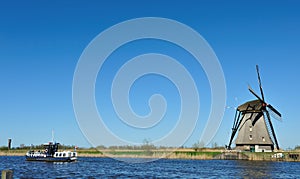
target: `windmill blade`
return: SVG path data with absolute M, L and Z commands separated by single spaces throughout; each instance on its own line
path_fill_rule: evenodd
M 249 91 L 261 101 L 263 102 L 265 101 L 261 99 L 254 91 L 250 86 L 249 84 L 248 87 Z
M 252 126 L 254 126 L 257 121 L 263 116 L 263 112 L 259 112 L 261 113 L 258 113 L 252 122 Z
M 282 117 L 281 117 L 275 113 L 273 111 L 268 109 L 269 114 L 270 112 L 271 117 L 281 122 L 283 121 Z
M 275 141 L 274 141 L 276 145 L 277 150 L 279 150 L 279 147 L 277 139 L 275 133 L 271 120 L 269 112 L 267 110 L 265 111 L 267 116 L 268 120 L 271 130 L 273 136 Z
M 276 110 L 271 106 L 271 105 L 266 106 L 269 108 L 267 109 L 271 116 L 275 119 L 281 122 L 282 122 L 282 118 L 281 114 L 277 111 L 278 113 L 273 112 Z M 270 108 L 269 106 L 270 106 L 272 107 Z
M 280 117 L 281 117 L 281 113 L 276 110 L 272 105 L 268 104 L 267 107 L 273 112 Z
M 263 101 L 265 101 L 264 97 L 263 88 L 262 90 L 261 78 L 260 77 L 259 68 L 257 64 L 256 67 L 258 78 L 259 85 L 262 98 Z

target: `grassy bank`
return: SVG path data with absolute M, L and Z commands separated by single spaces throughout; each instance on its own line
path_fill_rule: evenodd
M 0 156 L 24 156 L 27 151 L 28 150 L 19 149 L 17 150 L 0 150 Z
M 186 149 L 184 150 L 134 150 L 105 150 L 101 152 L 103 157 L 104 156 L 120 157 L 139 158 L 158 158 L 187 159 L 204 159 L 209 160 L 207 159 L 212 159 L 217 155 L 221 153 L 221 151 L 195 151 L 192 149 L 188 150 Z M 80 156 L 84 156 L 87 154 L 83 152 L 78 151 Z
M 139 158 L 156 158 L 189 159 L 212 159 L 217 155 L 221 153 L 222 152 L 218 150 L 214 151 L 205 150 L 201 151 L 196 151 L 193 149 L 182 149 L 174 150 L 176 149 L 152 150 L 127 150 L 123 149 L 119 150 L 114 150 L 108 149 L 99 151 L 93 148 L 91 149 L 77 149 L 78 155 L 80 157 L 108 157 L 106 156 L 114 157 L 118 157 Z M 28 149 L 12 149 L 10 150 L 0 150 L 0 155 L 3 156 L 24 156 L 26 153 Z M 42 149 L 34 149 L 37 150 L 44 150 Z
M 122 158 L 120 157 L 129 158 L 158 158 L 181 159 L 194 159 L 201 160 L 222 159 L 217 156 L 223 155 L 224 151 L 220 150 L 207 149 L 198 151 L 196 151 L 193 149 L 170 149 L 158 150 L 160 149 L 154 150 L 127 150 L 123 149 L 117 150 L 107 149 L 99 151 L 93 148 L 89 149 L 86 149 L 77 149 L 78 155 L 80 157 L 113 157 Z M 281 152 L 284 156 L 281 158 L 276 158 L 273 156 L 277 153 L 263 153 L 243 152 L 239 153 L 246 157 L 245 160 L 260 161 L 300 161 L 300 151 L 290 151 L 288 152 Z M 24 156 L 28 149 L 13 149 L 9 150 L 0 150 L 0 156 Z M 41 149 L 34 149 L 37 150 L 43 150 Z

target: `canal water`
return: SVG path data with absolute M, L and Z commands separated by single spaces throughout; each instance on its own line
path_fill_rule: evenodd
M 78 162 L 70 163 L 57 163 L 29 162 L 25 161 L 25 157 L 14 157 L 0 156 L 0 170 L 12 169 L 14 178 L 300 178 L 300 162 L 273 162 L 226 160 L 190 160 L 168 159 L 163 159 L 152 162 L 142 163 L 136 164 L 123 162 L 109 158 L 79 158 Z

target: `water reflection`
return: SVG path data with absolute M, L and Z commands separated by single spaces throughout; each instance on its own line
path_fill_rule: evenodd
M 239 172 L 239 177 L 244 178 L 272 178 L 272 172 L 274 169 L 274 162 L 256 161 L 234 161 L 236 162 L 236 166 Z
M 298 178 L 300 177 L 300 173 L 299 171 L 300 167 L 300 163 L 298 162 L 282 162 L 262 161 L 235 161 L 236 169 L 238 171 L 239 171 L 237 176 L 241 178 Z

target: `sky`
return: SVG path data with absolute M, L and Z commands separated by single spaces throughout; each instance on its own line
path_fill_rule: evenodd
M 214 51 L 222 68 L 226 84 L 226 105 L 233 108 L 224 109 L 224 116 L 216 134 L 208 146 L 215 143 L 221 146 L 228 144 L 235 111 L 234 107 L 255 98 L 247 89 L 248 84 L 259 94 L 259 90 L 256 73 L 255 64 L 259 64 L 266 101 L 280 111 L 283 117 L 283 121 L 272 120 L 280 147 L 287 149 L 300 145 L 299 132 L 300 123 L 297 115 L 300 87 L 299 80 L 300 72 L 299 68 L 300 46 L 300 21 L 299 2 L 295 0 L 281 1 L 223 1 L 219 0 L 205 1 L 155 1 L 111 1 L 107 2 L 95 1 L 0 1 L 0 8 L 0 146 L 7 145 L 7 139 L 12 138 L 14 147 L 24 144 L 40 144 L 51 140 L 53 129 L 55 136 L 55 140 L 67 145 L 74 145 L 86 147 L 92 146 L 82 132 L 73 109 L 72 92 L 73 77 L 80 58 L 84 50 L 97 35 L 114 25 L 130 19 L 146 17 L 160 17 L 175 20 L 192 28 L 203 37 Z M 159 75 L 152 74 L 146 75 L 136 80 L 130 89 L 129 98 L 131 108 L 140 116 L 147 116 L 151 110 L 148 105 L 149 98 L 154 94 L 158 93 L 162 95 L 167 102 L 166 112 L 163 120 L 156 127 L 147 129 L 139 129 L 131 128 L 120 122 L 114 110 L 110 92 L 113 79 L 120 67 L 130 59 L 145 53 L 158 53 L 168 55 L 184 65 L 194 79 L 199 93 L 200 104 L 199 121 L 196 125 L 191 135 L 184 145 L 191 146 L 199 140 L 210 111 L 211 101 L 211 93 L 208 79 L 201 65 L 196 63 L 195 58 L 178 46 L 161 40 L 149 39 L 144 39 L 131 42 L 117 49 L 108 57 L 98 74 L 95 86 L 95 98 L 98 110 L 108 128 L 123 139 L 141 143 L 146 139 L 152 141 L 162 138 L 176 123 L 176 118 L 180 112 L 180 95 L 174 84 L 166 78 Z

